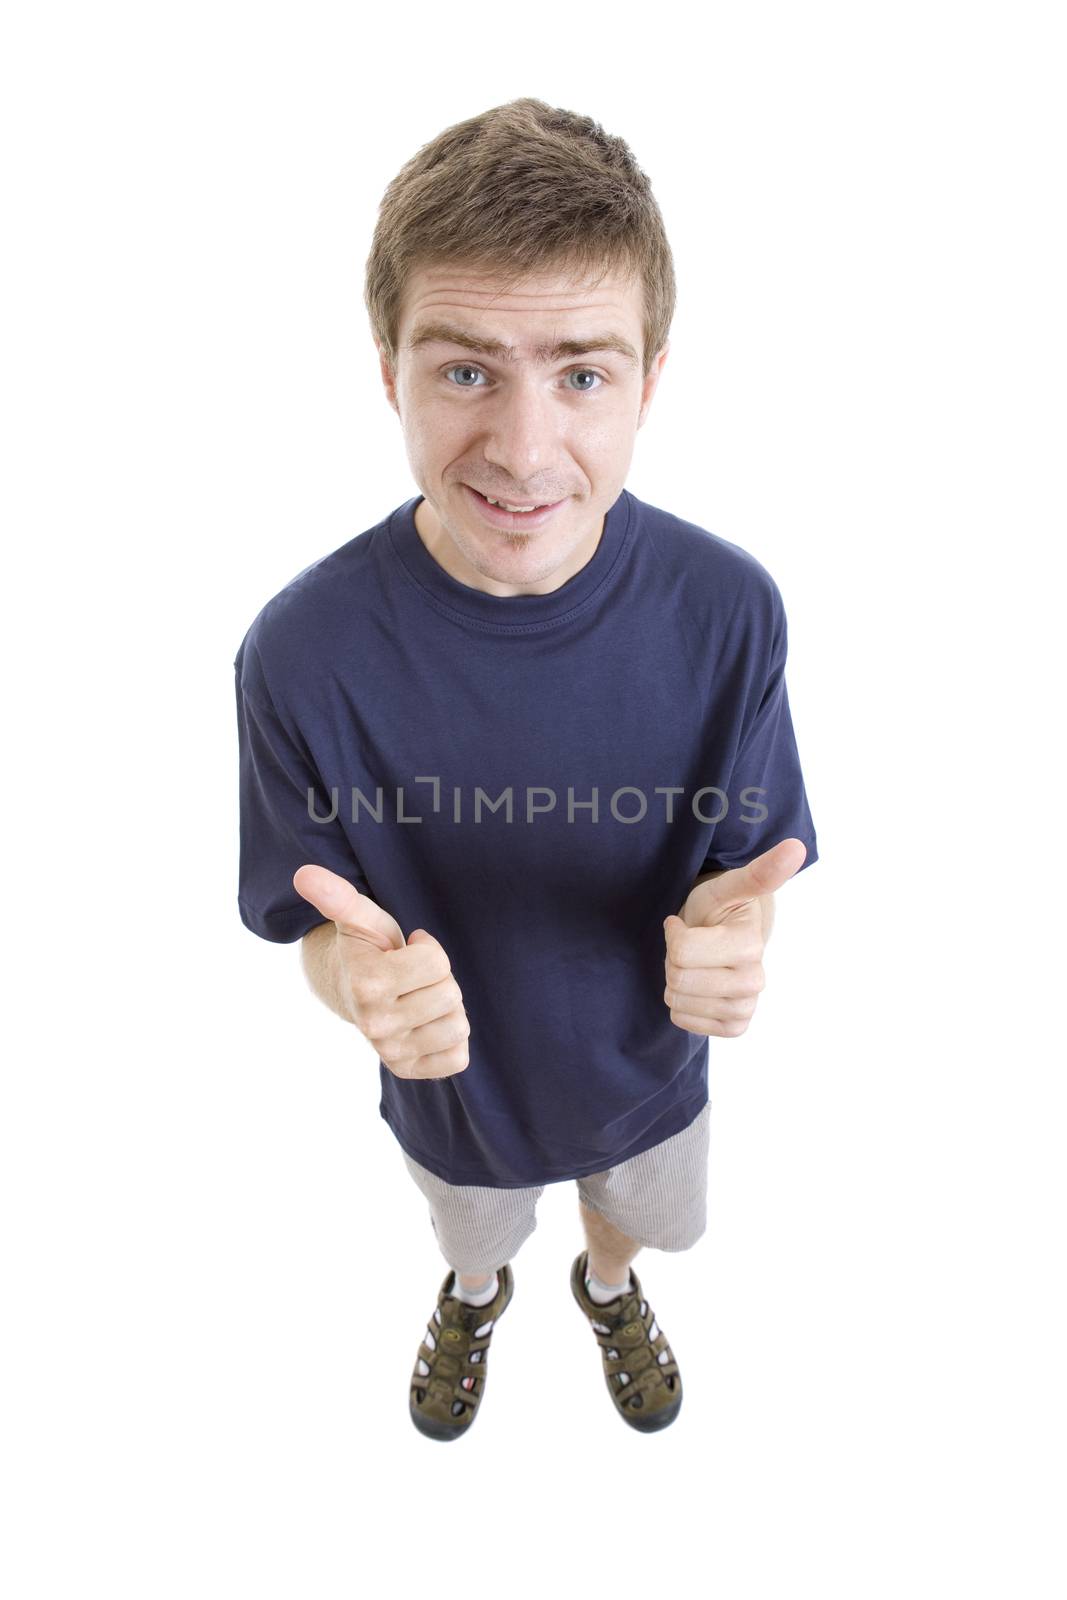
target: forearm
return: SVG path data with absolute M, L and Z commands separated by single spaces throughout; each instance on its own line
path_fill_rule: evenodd
M 340 960 L 336 923 L 324 922 L 309 931 L 303 938 L 301 948 L 302 967 L 310 987 L 323 1004 L 346 1022 L 352 1021 L 341 985 Z

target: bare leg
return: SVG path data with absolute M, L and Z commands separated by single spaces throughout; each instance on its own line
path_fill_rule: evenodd
M 604 1217 L 588 1208 L 580 1200 L 580 1212 L 584 1226 L 588 1247 L 588 1270 L 606 1284 L 627 1283 L 630 1263 L 642 1247 L 622 1233 Z

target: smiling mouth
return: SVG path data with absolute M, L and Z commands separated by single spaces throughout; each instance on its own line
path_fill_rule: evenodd
M 529 503 L 531 502 L 507 501 L 485 495 L 482 491 L 475 489 L 475 493 L 488 504 L 510 513 L 520 515 L 543 509 L 547 506 L 559 503 L 558 501 Z
M 537 534 L 552 523 L 556 517 L 564 515 L 570 503 L 570 496 L 551 502 L 533 504 L 529 502 L 510 501 L 503 504 L 497 503 L 468 483 L 463 483 L 462 488 L 470 498 L 470 503 L 477 516 L 479 522 L 505 535 Z M 510 510 L 507 506 L 528 505 L 528 510 Z

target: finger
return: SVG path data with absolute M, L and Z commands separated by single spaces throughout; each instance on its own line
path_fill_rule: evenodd
M 757 996 L 741 998 L 705 997 L 677 994 L 668 987 L 664 991 L 664 1000 L 674 1016 L 683 1015 L 699 1018 L 703 1021 L 713 1020 L 724 1022 L 748 1021 L 754 1013 L 758 1000 Z
M 456 1046 L 426 1054 L 412 1064 L 400 1064 L 395 1075 L 401 1078 L 414 1079 L 425 1079 L 446 1077 L 467 1070 L 469 1063 L 469 1052 Z
M 403 981 L 405 985 L 397 994 L 397 1033 L 404 1032 L 463 1009 L 462 993 L 452 973 L 443 979 L 433 980 L 411 987 L 406 969 Z
M 424 928 L 412 930 L 406 946 L 396 957 L 397 982 L 396 995 L 400 998 L 453 977 L 450 960 L 441 943 Z
M 456 1047 L 465 1046 L 471 1032 L 470 1025 L 465 1013 L 451 1012 L 409 1029 L 404 1037 L 396 1041 L 389 1053 L 391 1066 L 410 1066 L 422 1057 Z
M 731 870 L 701 886 L 702 903 L 724 912 L 747 901 L 775 892 L 799 871 L 806 858 L 807 848 L 800 839 L 789 837 L 742 867 Z
M 690 997 L 742 999 L 758 995 L 765 986 L 765 973 L 761 962 L 745 962 L 738 965 L 712 968 L 683 968 L 668 960 L 666 964 L 666 988 L 678 996 Z
M 371 899 L 361 894 L 351 883 L 330 870 L 314 864 L 305 864 L 298 869 L 292 880 L 297 892 L 328 919 L 335 922 L 341 934 L 364 942 L 384 951 L 403 949 L 405 944 L 402 932 L 394 919 Z
M 755 921 L 748 924 L 726 922 L 710 926 L 690 927 L 679 918 L 668 927 L 666 938 L 667 958 L 676 966 L 683 969 L 698 969 L 747 965 L 761 959 L 764 947 L 761 926 Z
M 748 1021 L 729 1021 L 725 1022 L 702 1019 L 696 1016 L 671 1012 L 671 1021 L 685 1031 L 708 1037 L 732 1038 L 740 1036 L 747 1030 Z

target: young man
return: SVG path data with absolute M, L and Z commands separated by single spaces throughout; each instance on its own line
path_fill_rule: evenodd
M 398 414 L 418 495 L 294 578 L 254 619 L 235 658 L 241 769 L 240 916 L 261 938 L 303 942 L 304 969 L 319 998 L 364 1034 L 380 1057 L 381 1113 L 424 1195 L 448 1272 L 417 1358 L 408 1401 L 415 1426 L 437 1440 L 461 1437 L 478 1413 L 493 1325 L 512 1297 L 511 1259 L 536 1226 L 536 1205 L 546 1183 L 576 1180 L 587 1247 L 571 1266 L 572 1293 L 597 1334 L 607 1386 L 620 1417 L 645 1432 L 670 1423 L 681 1405 L 681 1371 L 629 1265 L 641 1247 L 685 1251 L 704 1233 L 708 1143 L 707 1039 L 738 1037 L 754 1014 L 776 889 L 818 857 L 785 691 L 786 619 L 779 590 L 766 568 L 736 545 L 637 499 L 623 485 L 666 360 L 675 293 L 672 261 L 657 203 L 626 145 L 588 119 L 524 98 L 448 129 L 414 156 L 385 192 L 367 266 L 366 297 L 387 399 Z

